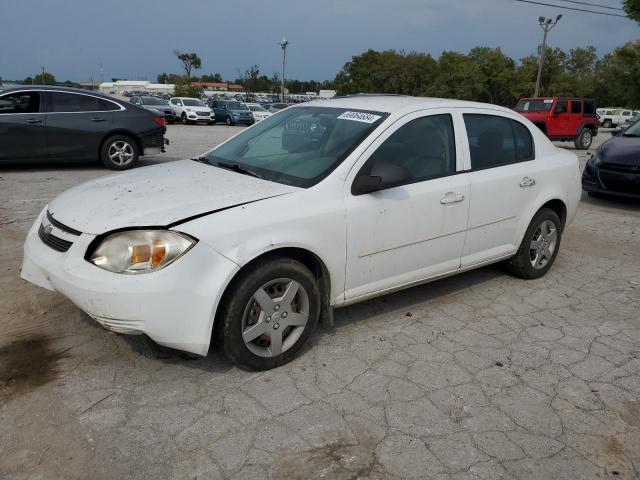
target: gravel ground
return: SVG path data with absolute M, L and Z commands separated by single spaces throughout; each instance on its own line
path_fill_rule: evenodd
M 62 297 L 19 280 L 22 240 L 38 212 L 53 196 L 75 184 L 108 173 L 97 165 L 2 167 L 0 177 L 0 478 L 208 478 L 280 478 L 596 479 L 613 478 L 638 479 L 640 459 L 640 204 L 584 197 L 575 223 L 566 231 L 556 264 L 545 278 L 534 281 L 515 279 L 496 265 L 336 311 L 335 328 L 320 327 L 302 358 L 270 372 L 250 373 L 232 366 L 215 350 L 206 359 L 190 360 L 178 355 L 158 360 L 144 339 L 110 334 Z M 143 165 L 195 156 L 243 127 L 169 126 L 170 152 L 142 161 Z

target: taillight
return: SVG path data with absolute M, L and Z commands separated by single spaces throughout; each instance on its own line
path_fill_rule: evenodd
M 156 116 L 155 118 L 154 116 L 154 122 L 160 126 L 165 127 L 166 125 L 166 121 L 164 117 L 160 116 Z

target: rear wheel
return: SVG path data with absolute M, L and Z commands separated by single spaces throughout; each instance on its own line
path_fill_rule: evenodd
M 610 128 L 614 125 L 612 125 L 612 121 L 608 119 L 606 119 L 603 123 L 603 127 L 606 128 Z
M 592 130 L 588 128 L 583 128 L 574 141 L 574 145 L 576 149 L 581 150 L 585 150 L 589 149 L 592 143 L 593 139 L 593 134 Z
M 514 274 L 526 279 L 533 279 L 543 277 L 551 267 L 558 253 L 562 232 L 561 222 L 557 214 L 552 210 L 544 208 L 536 213 L 526 231 L 518 251 L 514 257 L 507 262 L 507 268 Z
M 317 324 L 320 312 L 320 293 L 315 277 L 303 264 L 285 257 L 273 257 L 238 277 L 229 289 L 230 294 L 223 303 L 219 321 L 223 322 L 222 327 L 222 343 L 224 352 L 230 360 L 251 369 L 266 370 L 279 366 L 294 359 L 312 334 Z
M 107 168 L 115 170 L 125 170 L 135 165 L 139 157 L 139 152 L 137 144 L 131 137 L 124 135 L 115 135 L 110 137 L 103 143 L 100 153 L 101 160 Z

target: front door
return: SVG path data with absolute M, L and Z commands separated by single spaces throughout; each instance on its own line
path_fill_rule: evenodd
M 47 157 L 47 147 L 45 131 L 46 125 L 46 115 L 42 112 L 43 98 L 42 92 L 34 91 L 11 92 L 0 96 L 0 161 L 6 162 L 33 159 L 43 159 Z
M 444 273 L 454 271 L 459 268 L 467 223 L 469 187 L 466 174 L 455 174 L 462 169 L 462 163 L 458 161 L 454 119 L 450 114 L 431 110 L 429 114 L 418 112 L 407 116 L 392 126 L 369 147 L 346 182 L 347 267 L 345 300 L 349 301 L 413 283 Z M 368 194 L 354 195 L 351 190 L 352 182 L 360 175 L 374 175 L 376 165 L 387 163 L 406 171 L 407 180 L 398 185 Z

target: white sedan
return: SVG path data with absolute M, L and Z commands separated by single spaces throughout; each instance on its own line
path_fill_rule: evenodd
M 252 113 L 255 123 L 259 122 L 271 116 L 273 114 L 260 105 L 256 103 L 246 103 L 247 106 Z
M 496 106 L 451 100 L 387 96 L 357 96 L 293 106 L 238 134 L 197 159 L 150 166 L 84 183 L 58 196 L 46 206 L 27 235 L 21 276 L 36 285 L 62 293 L 106 328 L 125 334 L 143 333 L 161 345 L 205 356 L 215 336 L 230 359 L 252 369 L 270 369 L 295 358 L 321 319 L 331 321 L 333 308 L 356 303 L 379 295 L 493 263 L 504 261 L 511 272 L 528 279 L 542 277 L 557 257 L 563 230 L 573 220 L 581 193 L 578 159 L 572 152 L 556 148 L 532 123 L 513 111 Z

